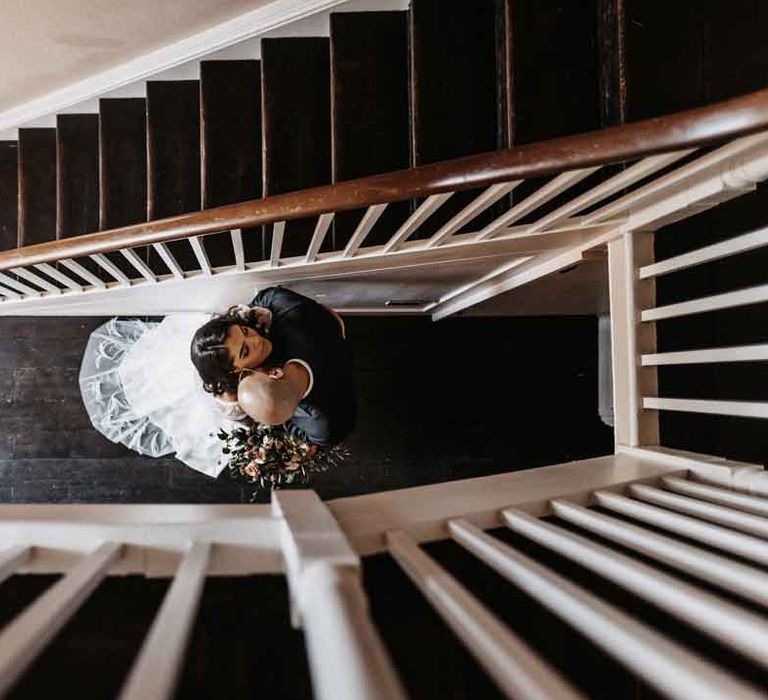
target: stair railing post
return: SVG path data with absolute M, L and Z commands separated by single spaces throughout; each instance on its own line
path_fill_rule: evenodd
M 321 700 L 383 700 L 405 698 L 405 694 L 386 650 L 370 618 L 367 599 L 361 581 L 360 560 L 333 516 L 314 491 L 282 491 L 273 494 L 272 506 L 275 516 L 281 519 L 281 537 L 287 577 L 290 591 L 293 623 L 304 630 L 314 693 Z

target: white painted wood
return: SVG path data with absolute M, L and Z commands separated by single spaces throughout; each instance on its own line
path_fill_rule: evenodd
M 315 261 L 325 239 L 334 217 L 336 213 L 330 212 L 319 216 L 305 259 L 305 263 L 311 263 Z
M 484 277 L 468 286 L 462 287 L 460 291 L 449 293 L 448 299 L 442 300 L 431 310 L 433 320 L 437 321 L 503 293 L 524 285 L 532 281 L 579 263 L 584 256 L 581 250 L 569 250 L 544 256 L 540 256 L 526 262 L 512 261 L 503 273 L 497 273 L 488 279 Z
M 445 240 L 452 236 L 467 224 L 502 198 L 514 190 L 523 180 L 495 184 L 489 187 L 440 228 L 428 241 L 427 247 L 433 247 L 441 245 Z
M 533 233 L 538 232 L 561 223 L 571 216 L 581 211 L 677 161 L 693 152 L 693 148 L 684 151 L 662 154 L 645 158 L 584 193 L 572 199 L 527 227 L 527 233 Z
M 429 306 L 430 311 L 464 293 L 477 288 L 482 285 L 507 273 L 532 260 L 534 256 L 527 256 L 514 259 L 495 268 L 480 278 L 472 281 L 448 292 L 448 293 L 441 297 L 439 301 L 434 303 Z
M 363 700 L 400 700 L 406 697 L 388 654 L 377 633 L 371 619 L 366 598 L 356 570 L 347 567 L 317 562 L 303 572 L 303 625 L 312 678 L 314 696 L 320 700 L 336 700 L 340 698 L 351 698 Z
M 0 695 L 4 695 L 54 636 L 58 633 L 105 576 L 111 564 L 121 556 L 122 544 L 106 543 L 85 558 L 62 579 L 50 588 L 5 627 L 0 634 Z
M 207 277 L 212 276 L 212 270 L 208 256 L 204 246 L 202 238 L 197 236 L 194 236 L 188 239 L 203 274 Z
M 327 505 L 359 555 L 370 555 L 386 551 L 385 533 L 392 530 L 403 530 L 416 542 L 428 542 L 445 538 L 445 520 L 461 517 L 484 529 L 501 526 L 499 511 L 505 507 L 515 507 L 535 515 L 550 514 L 549 501 L 562 496 L 579 503 L 589 503 L 594 490 L 663 475 L 684 472 L 659 462 L 621 454 L 617 454 L 545 467 L 485 477 L 332 500 Z
M 6 274 L 0 272 L 0 283 L 22 295 L 31 296 L 39 296 L 41 292 L 18 281 Z
M 64 274 L 51 265 L 44 263 L 34 265 L 34 267 L 50 277 L 60 282 L 73 291 L 78 292 L 83 292 L 83 287 L 70 277 Z
M 349 258 L 354 256 L 357 252 L 361 245 L 383 213 L 389 204 L 385 203 L 370 206 L 366 211 L 342 254 L 342 258 Z
M 121 700 L 163 700 L 172 697 L 176 685 L 191 631 L 193 626 L 202 592 L 211 551 L 211 544 L 206 542 L 194 542 L 185 556 L 156 616 L 120 695 Z
M 602 491 L 595 493 L 596 501 L 600 506 L 655 526 L 701 542 L 707 545 L 745 558 L 763 565 L 768 564 L 768 543 L 756 537 L 735 532 L 726 528 L 706 523 L 694 518 L 675 513 L 612 493 Z
M 696 364 L 733 362 L 760 361 L 768 360 L 768 344 L 755 344 L 757 345 L 738 346 L 704 349 L 642 355 L 641 361 L 644 366 L 653 365 L 673 365 Z
M 106 290 L 106 284 L 79 263 L 71 259 L 64 259 L 59 261 L 61 265 L 62 265 L 72 272 L 79 276 L 87 282 L 91 284 L 94 288 L 99 289 Z
M 24 279 L 32 283 L 51 294 L 61 294 L 61 289 L 38 275 L 24 268 L 16 268 L 11 268 L 11 272 Z
M 313 491 L 295 491 L 273 492 L 272 503 L 274 516 L 281 519 L 281 539 L 291 598 L 293 622 L 303 624 L 315 697 L 325 700 L 347 698 L 378 700 L 405 698 L 405 694 L 386 650 L 377 633 L 369 614 L 366 597 L 360 581 L 360 561 L 333 515 Z
M 121 286 L 130 286 L 131 281 L 105 254 L 93 254 L 95 255 L 88 256 L 103 269 Z
M 722 309 L 726 309 L 768 301 L 768 284 L 736 291 L 710 296 L 650 309 L 642 311 L 641 318 L 644 322 L 695 314 Z
M 603 314 L 598 317 L 598 412 L 603 423 L 611 427 L 615 425 L 614 410 L 613 385 L 612 343 L 611 334 L 611 323 L 609 314 Z
M 185 277 L 184 273 L 167 245 L 164 243 L 153 244 L 153 247 L 161 258 L 171 273 L 173 277 L 179 280 L 183 280 Z
M 638 444 L 637 379 L 634 362 L 636 343 L 636 314 L 634 306 L 634 288 L 630 271 L 632 253 L 629 239 L 626 235 L 608 243 L 609 287 L 613 380 L 614 438 L 616 445 Z
M 384 247 L 384 252 L 387 253 L 398 250 L 403 243 L 445 202 L 455 194 L 454 191 L 428 196 L 402 225 L 387 243 Z
M 766 139 L 765 134 L 757 134 L 735 140 L 677 169 L 638 188 L 589 214 L 584 220 L 585 224 L 593 224 L 618 215 L 644 202 L 665 191 L 672 192 L 675 188 L 688 179 L 701 175 L 719 164 L 746 153 L 755 147 L 764 144 Z M 721 177 L 722 172 L 718 172 L 717 177 Z
M 608 243 L 609 286 L 611 317 L 611 334 L 613 365 L 615 430 L 615 445 L 659 444 L 658 416 L 646 410 L 640 399 L 641 394 L 658 394 L 658 382 L 655 367 L 641 367 L 638 358 L 640 354 L 649 354 L 656 351 L 655 326 L 638 327 L 638 308 L 655 303 L 655 286 L 653 281 L 638 281 L 636 271 L 638 265 L 653 259 L 653 236 L 642 232 L 630 232 Z
M 728 257 L 760 248 L 768 245 L 768 227 L 742 235 L 674 257 L 669 258 L 654 264 L 642 267 L 639 272 L 641 279 L 662 275 L 708 262 Z
M 242 231 L 241 229 L 232 229 L 230 233 L 235 262 L 235 267 L 238 271 L 245 272 L 245 257 L 243 244 Z
M 402 532 L 390 532 L 387 536 L 389 551 L 404 571 L 508 698 L 577 698 L 582 696 L 575 692 L 556 671 L 497 619 L 495 615 L 443 568 L 439 565 Z
M 141 276 L 149 282 L 154 283 L 158 281 L 157 277 L 149 267 L 138 255 L 133 249 L 122 249 L 120 252 L 133 267 L 138 271 Z
M 760 698 L 756 690 L 634 619 L 580 587 L 464 521 L 451 521 L 448 526 L 453 538 L 500 574 L 562 619 L 661 693 L 671 698 L 721 700 L 725 697 Z
M 0 286 L 0 294 L 4 299 L 11 300 L 17 300 L 22 298 L 21 295 L 16 292 Z
M 729 507 L 714 504 L 691 497 L 675 494 L 645 485 L 632 485 L 629 490 L 632 496 L 640 500 L 695 517 L 763 538 L 768 538 L 768 519 L 755 515 L 742 512 Z
M 28 562 L 32 555 L 32 550 L 29 546 L 19 545 L 0 551 L 0 584 L 4 581 L 15 573 L 16 573 L 20 566 Z
M 337 252 L 321 253 L 314 263 L 306 264 L 304 255 L 282 260 L 279 268 L 271 268 L 266 261 L 249 264 L 245 273 L 238 272 L 234 266 L 218 268 L 213 278 L 206 278 L 196 270 L 184 275 L 184 287 L 177 283 L 182 279 L 160 274 L 158 282 L 168 285 L 160 295 L 151 285 L 136 285 L 129 290 L 113 286 L 106 290 L 89 290 L 82 296 L 64 295 L 55 302 L 47 298 L 16 300 L 3 305 L 3 315 L 102 315 L 109 313 L 116 315 L 164 314 L 195 311 L 214 312 L 238 302 L 255 287 L 283 284 L 309 279 L 370 275 L 387 270 L 407 271 L 422 265 L 434 265 L 433 270 L 439 270 L 449 263 L 456 269 L 461 264 L 471 265 L 485 258 L 490 264 L 507 255 L 516 257 L 554 250 L 564 246 L 596 244 L 596 238 L 613 235 L 613 225 L 606 224 L 591 229 L 577 230 L 570 224 L 561 230 L 542 236 L 531 236 L 521 239 L 509 239 L 504 236 L 482 243 L 471 242 L 472 234 L 459 234 L 439 248 L 425 249 L 422 241 L 405 242 L 401 250 L 383 254 L 383 246 L 371 246 L 360 249 L 354 258 L 342 259 Z M 109 298 L 100 297 L 108 292 Z
M 768 666 L 768 625 L 762 617 L 634 559 L 517 510 L 510 509 L 503 512 L 506 524 L 514 531 L 598 574 L 682 620 L 729 647 L 738 651 L 762 666 Z
M 486 240 L 494 236 L 508 226 L 517 221 L 566 190 L 595 172 L 600 167 L 592 167 L 583 169 L 564 172 L 552 179 L 523 200 L 515 205 L 480 231 L 476 236 L 479 241 Z
M 104 93 L 148 78 L 160 72 L 195 61 L 213 52 L 280 28 L 299 20 L 342 4 L 346 0 L 276 0 L 185 38 L 135 58 L 78 82 L 0 113 L 0 132 L 12 129 L 44 116 L 61 112 L 73 105 L 99 96 Z
M 560 518 L 613 542 L 700 579 L 706 583 L 716 585 L 729 592 L 736 594 L 768 609 L 768 574 L 758 569 L 741 563 L 731 558 L 721 556 L 644 528 L 602 514 L 563 499 L 556 499 L 551 502 L 552 511 Z
M 768 418 L 768 402 L 749 402 L 710 400 L 643 397 L 643 406 L 649 409 L 736 416 L 759 418 Z
M 712 485 L 768 498 L 768 472 L 759 464 L 729 460 L 722 457 L 691 452 L 659 446 L 632 447 L 617 445 L 616 452 L 625 454 L 667 465 L 670 470 L 678 469 L 687 471 L 687 477 Z
M 279 265 L 282 250 L 282 246 L 286 224 L 284 221 L 273 223 L 272 232 L 271 247 L 270 262 L 270 266 L 274 268 Z
M 662 480 L 666 488 L 681 494 L 702 500 L 708 501 L 763 516 L 768 518 L 768 499 L 739 493 L 722 488 L 712 486 L 685 479 L 668 477 Z

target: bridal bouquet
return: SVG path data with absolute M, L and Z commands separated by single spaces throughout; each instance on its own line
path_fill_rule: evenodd
M 289 433 L 281 426 L 272 426 L 253 422 L 250 426 L 237 428 L 230 432 L 221 429 L 217 437 L 224 442 L 223 453 L 229 457 L 228 467 L 230 476 L 257 485 L 255 495 L 261 490 L 270 490 L 294 483 L 307 483 L 311 474 L 325 471 L 347 458 L 348 453 L 345 447 L 320 448 Z

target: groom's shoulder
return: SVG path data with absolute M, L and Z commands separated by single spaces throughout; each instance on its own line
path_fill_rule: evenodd
M 294 309 L 313 307 L 317 306 L 317 302 L 294 291 L 284 287 L 274 286 L 259 291 L 251 302 L 250 306 L 262 306 L 268 309 L 274 313 L 285 313 Z

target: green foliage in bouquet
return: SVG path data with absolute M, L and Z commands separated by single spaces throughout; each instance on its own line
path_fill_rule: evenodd
M 248 426 L 240 427 L 230 432 L 222 429 L 217 436 L 224 442 L 223 452 L 229 459 L 227 466 L 231 477 L 256 485 L 255 497 L 259 490 L 273 490 L 289 484 L 306 484 L 312 474 L 326 471 L 336 466 L 348 457 L 348 451 L 342 446 L 320 448 L 289 433 L 281 426 L 271 426 L 254 422 Z

